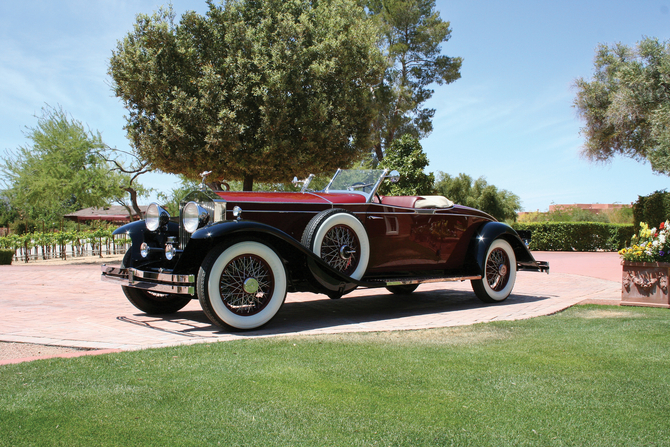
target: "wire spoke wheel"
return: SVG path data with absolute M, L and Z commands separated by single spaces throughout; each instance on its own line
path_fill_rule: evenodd
M 360 258 L 360 243 L 356 235 L 352 229 L 344 225 L 336 225 L 329 230 L 325 235 L 321 247 L 321 258 L 334 268 L 347 275 L 349 275 L 355 271 L 358 265 Z
M 223 327 L 230 327 L 236 329 L 255 329 L 265 324 L 272 319 L 284 302 L 287 291 L 287 277 L 283 262 L 273 248 L 259 241 L 245 240 L 230 245 L 222 244 L 211 250 L 200 267 L 197 280 L 197 294 L 204 312 L 213 323 Z
M 489 255 L 486 266 L 486 278 L 490 288 L 494 291 L 498 292 L 504 289 L 508 283 L 511 272 L 510 262 L 509 258 L 504 250 L 500 248 L 495 248 Z
M 368 236 L 362 223 L 353 213 L 340 209 L 335 208 L 321 211 L 311 219 L 303 233 L 301 243 L 319 257 L 327 264 L 334 269 L 345 275 L 355 279 L 361 279 L 366 271 L 370 255 Z
M 517 263 L 514 251 L 509 243 L 503 239 L 498 239 L 493 241 L 488 249 L 484 265 L 482 266 L 484 271 L 481 279 L 473 280 L 471 282 L 474 291 L 478 298 L 487 303 L 492 303 L 504 301 L 510 294 L 515 284 Z
M 274 277 L 271 269 L 265 260 L 253 254 L 244 254 L 233 259 L 225 266 L 220 283 L 220 293 L 226 307 L 238 315 L 252 315 L 263 310 L 270 300 L 274 291 Z

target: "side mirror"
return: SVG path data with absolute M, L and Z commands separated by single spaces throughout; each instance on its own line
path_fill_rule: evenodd
M 307 179 L 303 180 L 299 180 L 296 175 L 292 181 L 292 184 L 297 187 L 298 185 L 302 184 L 301 192 L 305 192 L 313 179 L 315 177 L 314 174 L 310 174 Z
M 400 177 L 400 175 L 398 171 L 396 170 L 394 170 L 387 174 L 386 178 L 390 180 L 392 184 L 393 183 L 397 183 L 399 181 Z

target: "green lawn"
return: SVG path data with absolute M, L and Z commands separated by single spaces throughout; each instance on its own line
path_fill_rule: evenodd
M 54 359 L 0 367 L 0 446 L 187 445 L 332 446 L 551 445 L 670 445 L 670 311 L 661 309 L 578 306 L 557 315 L 513 322 L 501 322 L 435 330 L 258 339 L 67 359 Z

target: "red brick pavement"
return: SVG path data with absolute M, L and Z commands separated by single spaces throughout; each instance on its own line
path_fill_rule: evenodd
M 458 282 L 422 285 L 411 296 L 395 296 L 382 289 L 357 290 L 339 300 L 330 300 L 326 297 L 307 293 L 289 294 L 283 307 L 269 324 L 258 330 L 246 332 L 226 332 L 210 323 L 195 300 L 178 313 L 163 317 L 148 316 L 135 309 L 125 298 L 118 285 L 100 281 L 100 265 L 22 265 L 0 266 L 0 341 L 96 349 L 112 349 L 129 350 L 164 346 L 287 334 L 310 334 L 367 331 L 405 330 L 473 324 L 480 322 L 523 319 L 557 312 L 582 301 L 616 304 L 620 299 L 620 268 L 617 253 L 535 253 L 536 258 L 552 262 L 552 274 L 519 272 L 513 294 L 502 304 L 484 305 L 472 293 L 469 282 Z

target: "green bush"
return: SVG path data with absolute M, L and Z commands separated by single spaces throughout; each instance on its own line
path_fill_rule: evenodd
M 6 249 L 0 249 L 0 265 L 11 265 L 12 259 L 15 253 L 15 251 L 14 250 Z
M 530 231 L 532 235 L 530 249 L 541 251 L 595 251 L 599 250 L 610 251 L 617 251 L 629 245 L 631 237 L 635 234 L 635 226 L 630 224 L 611 224 L 595 222 L 542 222 L 540 223 L 516 223 L 512 227 L 518 231 Z
M 670 193 L 664 190 L 660 191 L 656 191 L 648 196 L 639 196 L 637 201 L 633 205 L 633 212 L 636 228 L 639 227 L 640 222 L 644 222 L 648 224 L 650 228 L 659 226 L 661 222 L 664 222 L 670 218 Z

